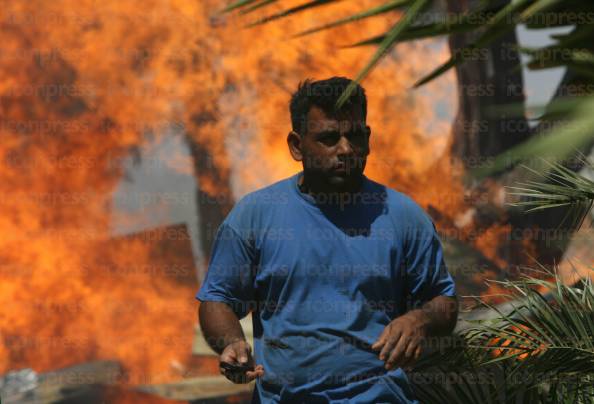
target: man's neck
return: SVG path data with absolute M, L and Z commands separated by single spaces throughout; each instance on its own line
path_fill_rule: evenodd
M 323 185 L 316 181 L 310 179 L 304 174 L 299 178 L 298 185 L 301 192 L 308 194 L 317 199 L 321 197 L 327 200 L 329 195 L 337 195 L 352 194 L 360 191 L 363 183 L 363 176 L 359 177 L 354 185 L 351 187 L 343 189 L 330 187 L 327 185 Z

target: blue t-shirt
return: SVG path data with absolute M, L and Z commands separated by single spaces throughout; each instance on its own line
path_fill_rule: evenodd
M 388 371 L 371 346 L 392 319 L 438 295 L 455 296 L 454 283 L 444 263 L 441 245 L 432 221 L 412 199 L 365 177 L 360 191 L 343 200 L 316 200 L 298 189 L 300 173 L 247 195 L 239 200 L 218 229 L 206 277 L 197 295 L 199 301 L 215 301 L 228 303 L 240 319 L 253 310 L 254 348 L 255 363 L 263 365 L 265 374 L 256 381 L 253 402 L 312 403 L 318 402 L 347 403 L 416 403 L 405 372 L 399 368 Z

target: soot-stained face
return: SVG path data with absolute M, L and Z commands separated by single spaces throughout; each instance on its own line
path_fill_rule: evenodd
M 330 192 L 342 192 L 355 190 L 363 174 L 369 149 L 370 128 L 366 124 L 359 107 L 330 116 L 317 106 L 312 106 L 307 115 L 307 124 L 302 136 L 293 131 L 289 132 L 288 141 L 290 151 L 294 159 L 303 163 L 304 176 L 317 191 Z

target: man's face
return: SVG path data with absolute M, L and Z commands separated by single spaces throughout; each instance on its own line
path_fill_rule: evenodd
M 308 112 L 307 125 L 297 147 L 299 151 L 298 155 L 292 151 L 294 159 L 303 161 L 304 172 L 319 183 L 334 191 L 349 190 L 358 182 L 363 173 L 369 151 L 369 142 L 370 128 L 365 124 L 360 108 L 355 108 L 350 111 L 342 112 L 336 116 L 327 116 L 324 111 L 313 105 Z

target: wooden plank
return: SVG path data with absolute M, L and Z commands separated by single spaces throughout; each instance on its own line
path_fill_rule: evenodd
M 248 384 L 235 384 L 228 380 L 223 375 L 216 375 L 214 376 L 204 376 L 187 379 L 179 382 L 154 385 L 142 385 L 135 388 L 135 390 L 173 400 L 181 400 L 188 401 L 221 397 L 253 392 L 255 381 Z
M 94 402 L 92 397 L 100 398 L 101 385 L 117 384 L 121 376 L 121 367 L 118 361 L 96 361 L 73 366 L 37 375 L 37 384 L 33 389 L 16 392 L 10 395 L 3 392 L 1 401 L 6 404 L 18 403 L 23 404 L 55 403 L 67 400 L 78 399 L 88 403 Z

